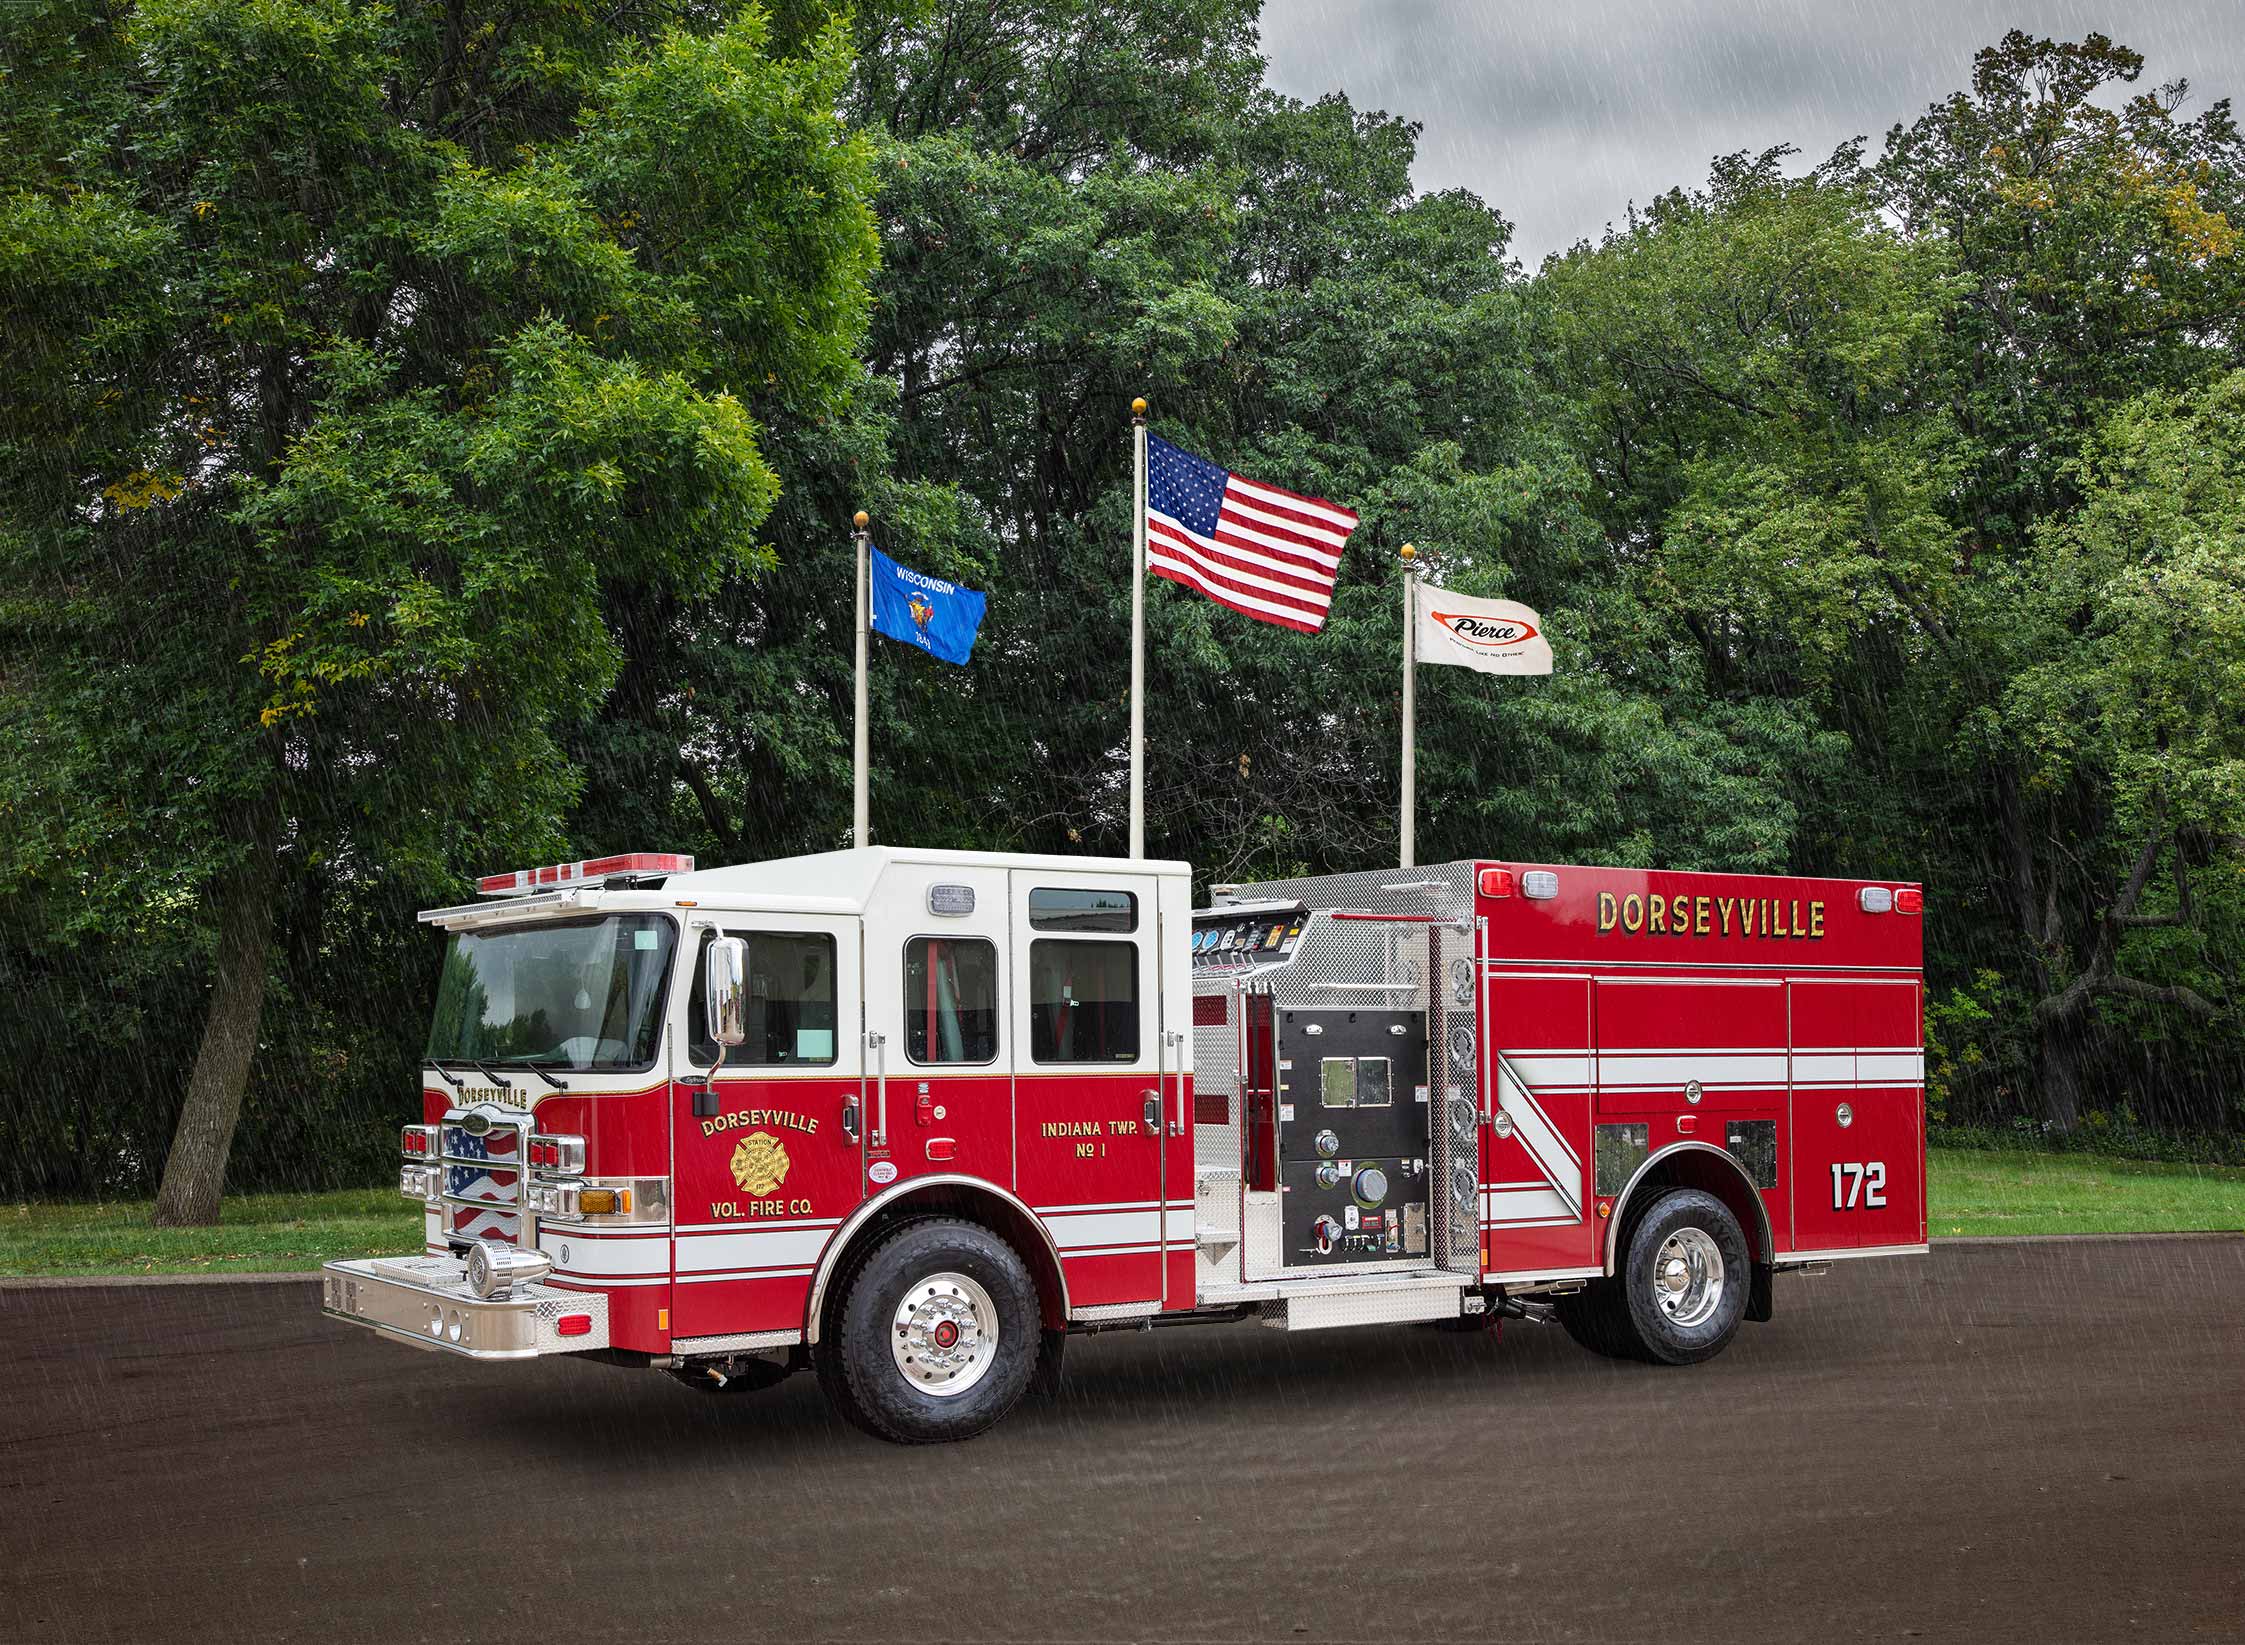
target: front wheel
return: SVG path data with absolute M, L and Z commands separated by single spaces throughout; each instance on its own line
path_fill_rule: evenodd
M 979 1225 L 941 1218 L 916 1221 L 894 1232 L 857 1264 L 815 1355 L 823 1385 L 847 1418 L 879 1437 L 900 1443 L 928 1443 L 970 1438 L 995 1424 L 1017 1404 L 1037 1367 L 1041 1318 L 1035 1284 L 1023 1260 L 1003 1239 Z

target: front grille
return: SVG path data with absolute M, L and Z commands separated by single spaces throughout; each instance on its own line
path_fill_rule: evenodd
M 534 1226 L 523 1210 L 525 1144 L 532 1122 L 528 1114 L 487 1104 L 447 1113 L 440 1132 L 444 1181 L 444 1229 L 452 1240 L 489 1239 L 511 1244 L 531 1244 Z

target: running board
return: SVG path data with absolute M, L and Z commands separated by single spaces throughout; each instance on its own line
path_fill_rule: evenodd
M 1270 1328 L 1297 1331 L 1452 1318 L 1462 1314 L 1461 1294 L 1470 1282 L 1462 1276 L 1446 1275 L 1394 1279 L 1363 1288 L 1302 1291 L 1260 1304 L 1261 1323 Z

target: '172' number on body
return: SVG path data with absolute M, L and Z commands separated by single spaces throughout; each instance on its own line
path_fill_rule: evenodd
M 1850 1210 L 1858 1208 L 1882 1208 L 1886 1206 L 1887 1169 L 1884 1161 L 1834 1163 L 1831 1167 L 1833 1203 L 1834 1210 Z

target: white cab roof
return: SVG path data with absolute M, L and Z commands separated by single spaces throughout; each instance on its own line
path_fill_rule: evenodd
M 669 875 L 656 894 L 662 901 L 691 900 L 717 906 L 812 912 L 863 913 L 885 872 L 892 866 L 1043 871 L 1058 874 L 1118 874 L 1189 877 L 1191 867 L 1184 861 L 922 849 L 873 846 Z

